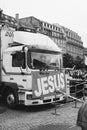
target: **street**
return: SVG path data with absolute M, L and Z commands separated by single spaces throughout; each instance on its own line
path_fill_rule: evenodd
M 1 103 L 0 110 L 0 130 L 80 130 L 76 125 L 77 111 L 78 113 L 79 107 L 80 107 L 82 103 L 77 103 L 77 107 L 75 109 L 75 105 L 74 102 L 72 102 L 70 103 L 58 105 L 57 105 L 55 110 L 55 106 L 49 105 L 41 106 L 35 107 L 37 106 L 31 107 L 19 106 L 15 109 L 13 110 L 9 109 L 3 105 Z

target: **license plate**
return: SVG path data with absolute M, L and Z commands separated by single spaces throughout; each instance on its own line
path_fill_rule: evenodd
M 52 99 L 54 96 L 46 96 L 48 97 L 44 97 L 44 100 Z

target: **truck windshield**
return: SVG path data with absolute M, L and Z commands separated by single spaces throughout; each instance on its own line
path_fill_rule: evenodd
M 60 64 L 59 62 L 61 61 L 59 60 L 58 56 L 59 58 L 58 54 L 53 54 L 52 52 L 52 54 L 37 52 L 29 52 L 28 50 L 27 62 L 29 63 L 27 63 L 29 67 L 29 68 L 38 69 L 54 69 L 59 68 Z

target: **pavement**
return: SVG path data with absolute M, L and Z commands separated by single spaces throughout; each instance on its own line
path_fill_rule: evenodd
M 79 109 L 82 104 L 83 103 L 77 103 L 77 107 L 75 109 L 75 103 L 73 102 L 70 103 L 58 105 L 57 105 L 55 110 L 55 106 L 50 107 L 49 105 L 44 107 L 35 107 L 31 108 L 27 107 L 20 107 L 15 110 L 5 109 L 7 108 L 2 106 L 1 105 L 0 110 L 3 110 L 2 111 L 0 115 L 0 130 L 81 130 L 80 128 L 76 126 L 76 124 L 77 114 Z

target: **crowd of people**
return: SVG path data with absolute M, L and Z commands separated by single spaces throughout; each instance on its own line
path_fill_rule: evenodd
M 85 80 L 87 77 L 87 71 L 83 70 L 74 70 L 66 69 L 65 72 L 67 74 L 71 77 L 75 79 L 80 79 Z
M 76 122 L 78 127 L 82 128 L 80 129 L 83 130 L 87 130 L 87 101 L 85 101 L 80 108 L 77 115 L 77 122 Z M 70 77 L 72 77 L 72 79 L 79 79 L 83 81 L 87 81 L 87 71 L 85 70 L 69 70 L 67 71 L 66 69 L 66 73 L 69 74 Z M 86 86 L 86 83 L 85 84 Z

